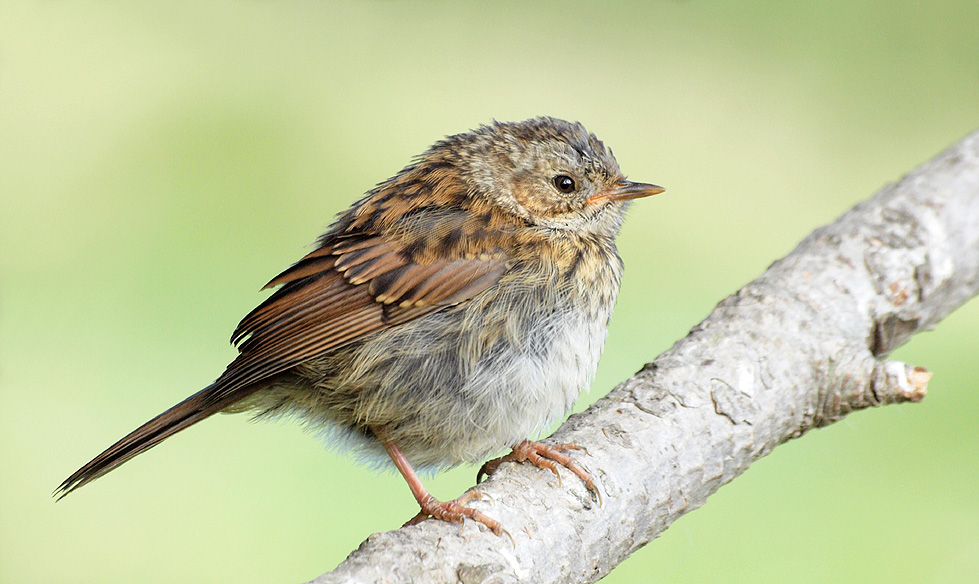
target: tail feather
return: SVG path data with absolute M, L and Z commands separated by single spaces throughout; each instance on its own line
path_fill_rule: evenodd
M 216 413 L 253 393 L 259 386 L 255 386 L 239 389 L 231 392 L 215 383 L 191 396 L 150 420 L 118 441 L 79 469 L 64 481 L 55 491 L 54 495 L 59 500 L 76 489 L 98 478 L 139 454 L 153 447 L 172 435 Z

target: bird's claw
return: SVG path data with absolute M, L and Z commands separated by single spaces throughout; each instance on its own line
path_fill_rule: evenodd
M 601 494 L 590 475 L 573 460 L 563 452 L 569 450 L 585 450 L 580 445 L 569 443 L 555 444 L 551 445 L 526 440 L 514 446 L 510 454 L 486 462 L 477 473 L 477 483 L 484 476 L 492 475 L 503 462 L 529 462 L 538 468 L 550 470 L 557 475 L 559 487 L 562 481 L 556 465 L 563 466 L 575 474 L 582 480 L 589 491 L 595 494 L 600 505 L 602 501 Z

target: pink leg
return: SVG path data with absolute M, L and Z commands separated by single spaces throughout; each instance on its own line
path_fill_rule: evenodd
M 558 477 L 558 481 L 560 486 L 560 476 L 557 469 L 558 463 L 578 476 L 585 483 L 586 487 L 596 495 L 601 503 L 601 495 L 589 474 L 561 451 L 583 449 L 578 444 L 561 444 L 551 445 L 525 440 L 514 446 L 511 453 L 502 457 L 488 461 L 483 465 L 477 474 L 477 483 L 483 475 L 492 475 L 503 462 L 529 462 L 538 468 L 552 470 Z
M 414 525 L 429 517 L 440 520 L 463 523 L 465 516 L 487 526 L 494 534 L 501 535 L 505 532 L 500 524 L 477 510 L 465 506 L 470 500 L 481 498 L 481 491 L 474 489 L 455 500 L 446 502 L 440 502 L 429 493 L 398 446 L 388 438 L 386 433 L 382 430 L 374 430 L 375 434 L 381 441 L 392 460 L 406 481 L 421 510 L 415 517 L 408 521 L 405 525 Z

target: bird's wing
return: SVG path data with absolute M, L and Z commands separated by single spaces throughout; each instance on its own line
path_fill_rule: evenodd
M 399 244 L 383 235 L 346 237 L 324 244 L 275 278 L 266 286 L 281 286 L 271 297 L 245 317 L 231 336 L 241 352 L 216 383 L 230 391 L 249 385 L 378 330 L 416 318 L 440 308 L 462 302 L 487 289 L 501 277 L 506 268 L 506 257 L 485 255 L 475 258 L 446 258 L 417 261 L 408 258 Z
M 413 319 L 443 307 L 465 301 L 493 285 L 506 270 L 506 261 L 504 257 L 450 258 L 415 261 L 402 252 L 400 246 L 383 236 L 353 235 L 327 242 L 272 280 L 268 286 L 282 285 L 274 294 L 241 321 L 232 338 L 239 346 L 240 354 L 214 383 L 147 422 L 108 448 L 65 480 L 55 492 L 59 498 L 101 476 L 181 430 L 240 401 L 262 386 L 257 382 L 375 331 Z
M 132 431 L 66 479 L 55 492 L 60 497 L 106 473 L 176 433 L 236 403 L 263 387 L 260 381 L 372 333 L 467 300 L 494 285 L 506 271 L 509 259 L 500 251 L 499 236 L 508 229 L 506 215 L 474 208 L 466 186 L 450 171 L 447 162 L 433 159 L 417 163 L 389 182 L 381 185 L 340 217 L 331 229 L 320 239 L 318 248 L 271 281 L 268 286 L 280 286 L 270 297 L 242 320 L 231 338 L 241 352 L 215 382 Z

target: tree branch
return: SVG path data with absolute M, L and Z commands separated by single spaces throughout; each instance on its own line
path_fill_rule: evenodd
M 568 472 L 560 483 L 550 473 L 521 464 L 506 464 L 480 488 L 491 498 L 470 503 L 506 526 L 514 541 L 491 534 L 470 521 L 462 526 L 435 521 L 371 536 L 338 567 L 314 582 L 594 582 L 613 568 L 778 445 L 815 427 L 831 424 L 855 409 L 923 399 L 930 373 L 921 368 L 880 360 L 919 330 L 928 329 L 979 291 L 979 131 L 811 235 L 754 281 L 720 303 L 689 335 L 581 414 L 572 416 L 553 436 L 553 441 L 583 444 L 588 452 L 573 455 L 592 473 L 604 497 L 599 505 Z

